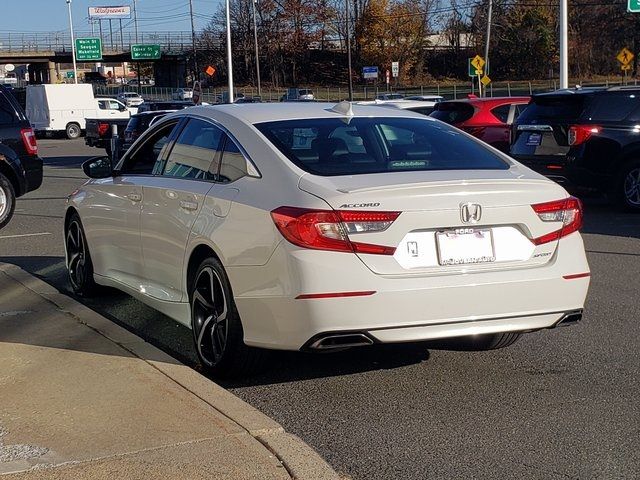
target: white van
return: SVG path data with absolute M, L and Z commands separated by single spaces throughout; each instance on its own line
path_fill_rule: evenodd
M 124 104 L 114 99 L 98 99 L 94 97 L 92 85 L 88 84 L 44 84 L 27 86 L 26 103 L 26 114 L 35 132 L 64 132 L 69 139 L 79 138 L 86 125 L 85 118 L 111 119 L 116 118 L 129 118 L 131 113 Z

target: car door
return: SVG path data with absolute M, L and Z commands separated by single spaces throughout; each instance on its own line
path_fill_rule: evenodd
M 113 177 L 93 181 L 86 193 L 91 197 L 91 207 L 80 211 L 82 216 L 96 274 L 108 277 L 139 290 L 144 276 L 140 235 L 140 214 L 143 198 L 143 185 L 151 178 L 156 161 L 163 157 L 179 120 L 164 124 L 150 134 L 129 154 L 125 155 L 117 167 Z
M 149 179 L 143 189 L 144 198 L 141 215 L 141 234 L 145 273 L 145 292 L 149 295 L 165 301 L 181 301 L 183 296 L 182 279 L 182 270 L 187 242 L 192 228 L 203 207 L 205 197 L 214 185 L 218 174 L 223 134 L 222 130 L 212 123 L 202 119 L 190 118 L 178 134 L 166 159 L 156 166 L 156 170 L 162 173 Z

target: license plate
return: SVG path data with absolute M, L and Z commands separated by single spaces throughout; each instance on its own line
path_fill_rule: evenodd
M 466 228 L 456 230 L 439 232 L 436 233 L 438 253 L 438 258 L 440 265 L 460 265 L 486 263 L 495 262 L 495 254 L 491 230 L 486 230 Z
M 542 136 L 540 133 L 530 133 L 528 137 L 526 144 L 528 146 L 538 146 L 541 144 Z

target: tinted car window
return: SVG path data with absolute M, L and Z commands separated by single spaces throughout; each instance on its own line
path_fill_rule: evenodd
M 219 181 L 224 182 L 232 182 L 247 175 L 247 161 L 235 143 L 231 139 L 227 138 L 223 154 L 220 168 Z
M 517 120 L 527 107 L 527 104 L 515 104 L 514 107 L 515 108 L 514 115 L 514 121 Z
M 599 95 L 595 95 L 588 111 L 587 115 L 590 120 L 602 122 L 611 121 L 619 121 L 624 119 L 640 106 L 640 93 L 621 93 L 608 93 Z
M 416 107 L 412 108 L 409 108 L 408 110 L 428 116 L 433 112 L 434 108 L 432 107 L 420 107 L 414 108 Z
M 216 180 L 219 163 L 220 146 L 223 133 L 219 128 L 208 122 L 197 119 L 191 119 L 178 137 L 168 157 L 163 175 L 167 176 L 208 180 Z
M 9 100 L 7 96 L 0 90 L 0 124 L 12 124 L 18 120 L 15 110 Z
M 493 108 L 491 111 L 493 115 L 503 123 L 507 123 L 510 109 L 510 104 L 506 104 Z
M 522 124 L 532 120 L 543 120 L 547 121 L 568 120 L 574 120 L 580 117 L 584 109 L 586 95 L 582 94 L 574 95 L 553 95 L 534 97 L 528 107 L 521 115 L 518 119 L 518 123 Z
M 295 164 L 307 172 L 323 176 L 340 175 L 351 175 L 403 171 L 451 170 L 460 169 L 509 169 L 509 164 L 477 141 L 470 139 L 455 129 L 426 119 L 406 118 L 367 118 L 359 117 L 351 119 L 347 127 L 342 118 L 304 119 L 262 123 L 255 125 L 281 152 Z M 362 148 L 353 153 L 340 131 L 347 128 L 354 129 L 362 140 Z
M 156 165 L 161 163 L 161 160 L 166 149 L 173 130 L 177 126 L 177 121 L 166 125 L 149 137 L 133 154 L 126 158 L 120 172 L 126 174 L 147 174 L 158 173 Z
M 469 120 L 474 114 L 475 110 L 471 104 L 463 102 L 439 102 L 430 116 L 450 124 L 457 124 Z

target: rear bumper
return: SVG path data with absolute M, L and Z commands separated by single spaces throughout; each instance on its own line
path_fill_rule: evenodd
M 43 179 L 43 160 L 37 156 L 22 156 L 20 161 L 24 170 L 24 176 L 25 180 L 24 191 L 20 192 L 20 196 L 28 192 L 36 190 L 41 186 Z
M 285 243 L 280 245 L 266 266 L 258 267 L 237 267 L 228 269 L 238 310 L 242 319 L 247 344 L 260 347 L 297 350 L 308 345 L 311 339 L 330 332 L 360 332 L 377 342 L 406 342 L 487 333 L 536 330 L 555 326 L 566 313 L 583 309 L 590 277 L 567 280 L 563 276 L 589 272 L 581 237 L 575 234 L 562 239 L 553 260 L 543 267 L 517 270 L 422 277 L 385 277 L 374 274 L 354 255 L 296 249 Z M 295 299 L 299 294 L 374 291 L 372 295 L 339 298 Z
M 510 154 L 514 159 L 531 169 L 568 188 L 574 190 L 605 190 L 610 183 L 610 177 L 599 172 L 595 172 L 581 167 L 578 158 L 565 155 L 543 156 L 521 156 Z

